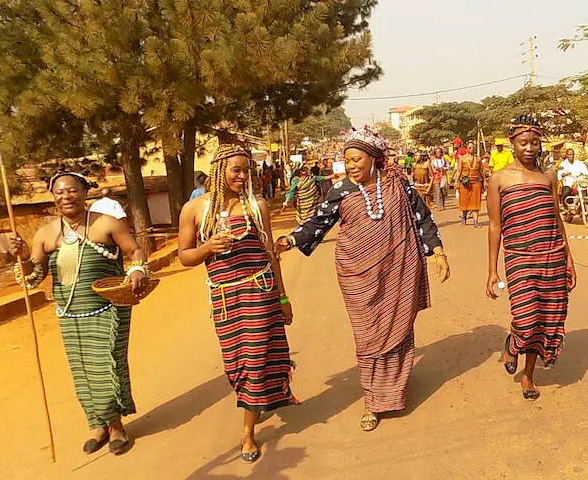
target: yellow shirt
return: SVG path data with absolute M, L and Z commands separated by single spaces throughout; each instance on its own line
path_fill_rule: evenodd
M 493 151 L 490 158 L 489 166 L 493 168 L 493 171 L 498 171 L 513 163 L 514 163 L 514 158 L 511 151 L 505 149 L 501 152 Z

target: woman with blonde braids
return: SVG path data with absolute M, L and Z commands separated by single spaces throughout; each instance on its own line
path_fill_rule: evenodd
M 244 148 L 234 145 L 224 145 L 217 150 L 212 161 L 206 194 L 187 203 L 182 210 L 179 233 L 179 258 L 184 266 L 195 266 L 205 263 L 208 273 L 213 317 L 221 348 L 226 375 L 237 396 L 237 406 L 244 409 L 244 428 L 241 443 L 242 460 L 250 464 L 259 458 L 260 452 L 254 437 L 254 428 L 261 412 L 298 403 L 289 387 L 293 366 L 284 327 L 292 322 L 292 309 L 285 291 L 279 264 L 271 252 L 273 243 L 268 206 L 264 200 L 257 200 L 252 192 L 250 170 L 251 155 Z M 220 217 L 229 227 L 230 233 L 219 229 Z

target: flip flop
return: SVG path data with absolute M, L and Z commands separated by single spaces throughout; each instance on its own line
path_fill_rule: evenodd
M 372 413 L 367 413 L 362 416 L 360 423 L 360 426 L 364 432 L 369 432 L 375 430 L 379 423 L 379 420 L 376 414 Z
M 504 361 L 504 365 L 506 372 L 513 376 L 516 372 L 518 367 L 518 354 L 515 358 L 515 361 L 509 362 Z M 508 349 L 508 347 L 510 340 L 511 336 L 509 335 L 508 335 L 505 342 L 504 353 L 510 355 L 511 355 Z
M 260 451 L 258 450 L 251 452 L 244 452 L 242 451 L 243 447 L 243 444 L 241 444 L 241 457 L 242 461 L 249 464 L 253 463 L 259 459 L 260 455 Z
M 102 439 L 97 439 L 93 438 L 88 440 L 84 443 L 83 448 L 84 453 L 89 454 L 95 453 L 108 443 L 109 439 L 109 435 L 105 435 Z
M 537 390 L 525 390 L 524 389 L 523 394 L 524 399 L 529 400 L 537 400 L 540 396 L 540 392 Z

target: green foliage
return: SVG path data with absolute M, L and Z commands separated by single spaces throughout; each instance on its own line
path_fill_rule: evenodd
M 588 25 L 580 25 L 577 29 L 574 37 L 570 38 L 561 39 L 558 46 L 561 50 L 566 51 L 574 48 L 579 42 L 588 41 Z
M 573 90 L 563 82 L 552 86 L 540 87 L 526 87 L 506 97 L 490 97 L 482 101 L 484 108 L 480 116 L 480 120 L 486 134 L 493 136 L 503 136 L 507 130 L 506 125 L 519 115 L 529 113 L 536 116 L 545 130 L 547 135 L 572 137 L 585 131 L 585 124 L 582 119 L 586 114 L 587 108 L 586 104 L 587 98 L 583 91 Z
M 317 109 L 316 113 L 306 118 L 300 122 L 290 122 L 289 131 L 290 145 L 299 145 L 303 138 L 307 137 L 313 142 L 317 142 L 324 139 L 331 139 L 339 136 L 342 131 L 351 129 L 351 122 L 342 107 L 339 107 L 327 112 L 325 108 Z
M 433 146 L 441 144 L 456 137 L 464 139 L 473 138 L 476 134 L 478 116 L 483 107 L 479 104 L 474 102 L 464 102 L 460 103 L 452 102 L 450 103 L 443 103 L 438 105 L 425 107 L 415 114 L 424 122 L 414 126 L 411 131 L 411 137 L 421 144 L 427 146 Z

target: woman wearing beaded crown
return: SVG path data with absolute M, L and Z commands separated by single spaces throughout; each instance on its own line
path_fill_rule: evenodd
M 491 175 L 487 200 L 490 222 L 488 238 L 489 242 L 489 270 L 486 293 L 488 297 L 496 299 L 495 287 L 500 281 L 497 268 L 501 238 L 505 254 L 505 264 L 512 314 L 511 331 L 506 340 L 504 350 L 504 364 L 508 374 L 515 375 L 518 365 L 518 355 L 526 355 L 526 364 L 521 380 L 524 399 L 535 400 L 541 395 L 533 383 L 534 368 L 538 355 L 548 365 L 554 364 L 563 346 L 569 292 L 576 286 L 576 274 L 560 214 L 556 174 L 552 171 L 543 172 L 540 161 L 542 130 L 535 117 L 526 115 L 517 118 L 510 127 L 510 138 L 514 148 L 515 163 Z
M 86 415 L 92 434 L 83 447 L 84 452 L 93 453 L 109 442 L 111 453 L 120 454 L 128 448 L 129 442 L 121 422 L 121 417 L 136 412 L 131 392 L 127 354 L 130 328 L 131 308 L 117 307 L 91 290 L 93 281 L 109 276 L 124 275 L 119 258 L 121 251 L 134 261 L 128 272 L 136 296 L 143 296 L 143 280 L 147 273 L 145 266 L 146 256 L 133 239 L 125 222 L 108 215 L 90 212 L 84 207 L 88 189 L 98 185 L 88 182 L 82 175 L 71 172 L 60 172 L 51 179 L 49 184 L 59 216 L 45 225 L 35 234 L 30 257 L 23 264 L 24 272 L 15 271 L 18 282 L 26 281 L 31 289 L 38 286 L 50 271 L 53 278 L 53 293 L 56 303 L 62 336 L 78 399 Z M 21 238 L 11 236 L 11 253 L 15 255 L 28 251 Z
M 348 177 L 334 184 L 316 215 L 289 235 L 278 239 L 274 248 L 278 254 L 295 246 L 308 257 L 321 242 L 329 230 L 341 219 L 341 225 L 335 250 L 337 275 L 355 337 L 357 358 L 366 409 L 360 423 L 362 430 L 371 431 L 377 427 L 379 413 L 404 409 L 406 402 L 406 389 L 414 358 L 414 335 L 413 326 L 417 313 L 430 305 L 425 255 L 434 255 L 437 265 L 437 273 L 442 281 L 449 279 L 449 268 L 437 228 L 426 205 L 399 170 L 389 169 L 386 174 L 382 171 L 388 146 L 386 141 L 367 127 L 349 132 L 344 147 L 344 153 Z
M 290 359 L 285 327 L 292 322 L 292 309 L 285 291 L 279 265 L 272 253 L 272 235 L 267 202 L 256 199 L 252 192 L 250 171 L 251 155 L 239 145 L 224 145 L 217 150 L 212 161 L 207 194 L 187 203 L 182 210 L 179 234 L 179 257 L 183 265 L 194 266 L 205 263 L 208 273 L 213 318 L 220 343 L 226 375 L 236 394 L 238 407 L 244 408 L 244 429 L 241 441 L 242 460 L 249 463 L 256 461 L 260 454 L 255 439 L 255 424 L 261 412 L 297 403 L 289 387 L 293 365 Z

